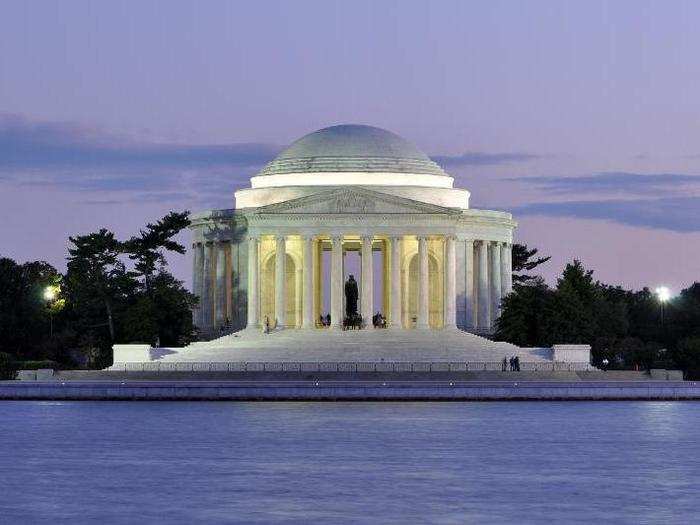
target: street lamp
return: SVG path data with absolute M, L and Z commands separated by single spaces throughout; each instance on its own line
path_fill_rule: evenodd
M 43 294 L 43 298 L 47 301 L 48 305 L 47 304 L 50 318 L 50 338 L 52 338 L 53 332 L 53 324 L 52 320 L 53 314 L 52 302 L 56 299 L 58 290 L 58 286 L 47 286 L 44 290 Z
M 661 321 L 662 327 L 664 326 L 665 314 L 665 304 L 670 300 L 671 296 L 671 292 L 669 288 L 665 286 L 660 286 L 655 289 L 655 293 L 660 303 L 661 307 Z
M 44 291 L 43 294 L 44 299 L 49 302 L 54 300 L 56 296 L 56 290 L 54 286 L 47 286 Z

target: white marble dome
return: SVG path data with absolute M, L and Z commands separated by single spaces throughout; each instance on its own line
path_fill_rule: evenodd
M 451 188 L 453 181 L 440 167 L 414 145 L 390 131 L 368 125 L 344 124 L 324 128 L 304 136 L 296 141 L 262 169 L 251 181 L 253 188 L 289 186 L 350 185 L 377 186 L 416 186 L 442 188 Z

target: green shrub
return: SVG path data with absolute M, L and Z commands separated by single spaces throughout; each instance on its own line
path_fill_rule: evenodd
M 17 363 L 18 369 L 27 370 L 50 369 L 59 369 L 62 367 L 56 361 L 48 360 L 39 360 L 35 361 L 25 361 Z
M 15 379 L 18 369 L 17 364 L 11 355 L 7 353 L 0 352 L 0 380 L 10 380 Z

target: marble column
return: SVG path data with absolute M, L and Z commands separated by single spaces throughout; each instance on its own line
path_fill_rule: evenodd
M 199 303 L 193 308 L 193 322 L 196 327 L 201 327 L 202 323 L 202 294 L 203 272 L 203 253 L 204 249 L 202 243 L 193 243 L 193 294 L 199 298 Z
M 235 328 L 236 314 L 233 307 L 234 304 L 233 299 L 234 269 L 234 248 L 235 244 L 231 241 L 227 241 L 225 253 L 225 300 L 226 316 L 229 322 L 229 328 Z
M 491 268 L 490 272 L 491 282 L 491 322 L 494 323 L 496 319 L 500 314 L 501 286 L 501 253 L 499 243 L 490 243 L 491 263 Z
M 225 324 L 226 316 L 226 249 L 228 245 L 228 241 L 221 241 L 216 244 L 216 266 L 215 301 L 215 328 L 218 330 L 221 326 Z
M 465 325 L 467 329 L 472 330 L 477 327 L 475 304 L 475 272 L 474 241 L 468 238 L 465 242 Z
M 303 268 L 297 268 L 295 274 L 295 315 L 294 324 L 295 328 L 300 328 L 302 324 L 303 296 L 302 288 L 303 284 Z
M 248 238 L 248 260 L 247 313 L 247 329 L 257 329 L 259 322 L 258 318 L 259 312 L 259 296 L 258 267 L 259 239 L 253 235 Z
M 303 271 L 302 284 L 303 292 L 302 307 L 303 311 L 302 316 L 302 328 L 307 329 L 314 328 L 313 299 L 313 288 L 314 280 L 313 276 L 314 256 L 313 252 L 314 242 L 312 236 L 306 236 L 302 238 L 303 246 Z
M 282 329 L 286 326 L 286 239 L 284 235 L 276 237 L 275 268 L 275 320 L 276 318 L 275 328 Z
M 501 296 L 504 297 L 508 295 L 512 292 L 512 246 L 508 243 L 501 243 Z
M 372 242 L 373 236 L 362 236 L 361 261 L 361 315 L 366 328 L 373 328 L 372 319 L 374 313 L 373 310 L 373 263 Z
M 320 319 L 320 316 L 327 314 L 323 311 L 323 290 L 324 286 L 323 281 L 323 241 L 317 240 L 313 242 L 314 259 L 313 274 L 313 300 L 314 304 L 313 309 L 313 322 L 314 326 Z
M 202 325 L 200 328 L 204 331 L 208 331 L 212 329 L 212 315 L 213 311 L 212 292 L 212 283 L 213 277 L 212 273 L 213 265 L 213 242 L 206 242 L 204 248 L 204 257 L 202 277 L 202 294 L 201 298 L 202 318 Z
M 401 265 L 401 247 L 402 237 L 396 236 L 391 238 L 391 258 L 390 262 L 391 266 L 391 274 L 389 284 L 391 291 L 391 296 L 390 300 L 391 310 L 388 326 L 393 329 L 398 329 L 402 328 L 402 292 Z
M 336 329 L 342 328 L 343 316 L 343 295 L 344 291 L 343 274 L 343 259 L 342 236 L 335 236 L 331 238 L 332 245 L 331 256 L 331 313 L 331 328 Z
M 418 296 L 418 314 L 416 327 L 419 329 L 425 329 L 429 328 L 429 265 L 427 237 L 421 235 L 418 239 L 419 245 L 418 253 L 419 259 L 419 273 Z
M 454 236 L 447 236 L 445 240 L 446 244 L 445 249 L 446 260 L 445 261 L 445 291 L 446 295 L 444 303 L 445 304 L 444 325 L 445 328 L 456 328 L 456 245 L 455 247 L 456 240 Z
M 488 331 L 491 327 L 490 304 L 490 299 L 488 273 L 488 241 L 479 241 L 477 249 L 478 257 L 478 291 L 477 300 L 478 312 L 477 321 L 479 330 Z

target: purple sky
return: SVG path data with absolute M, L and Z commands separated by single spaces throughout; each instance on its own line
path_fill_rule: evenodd
M 232 207 L 232 193 L 284 145 L 317 128 L 339 123 L 365 123 L 397 131 L 439 161 L 472 195 L 472 207 L 512 210 L 521 224 L 516 237 L 554 257 L 542 272 L 551 281 L 571 257 L 580 257 L 603 281 L 636 287 L 666 284 L 676 291 L 700 277 L 700 47 L 699 2 L 496 2 L 321 1 L 297 2 L 45 2 L 4 0 L 0 13 L 0 254 L 21 260 L 45 259 L 63 270 L 68 236 L 106 227 L 125 237 L 171 210 Z M 177 276 L 189 281 L 189 259 L 175 256 L 173 266 Z

